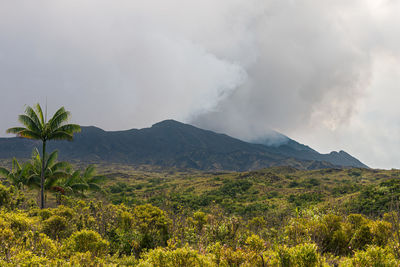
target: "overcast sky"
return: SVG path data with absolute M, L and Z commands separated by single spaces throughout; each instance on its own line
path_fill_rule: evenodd
M 72 112 L 73 122 L 85 125 L 95 125 L 107 130 L 117 130 L 147 127 L 158 121 L 171 118 L 247 140 L 257 139 L 267 135 L 272 128 L 325 154 L 333 150 L 345 150 L 371 167 L 400 169 L 400 1 L 390 0 L 199 0 L 113 0 L 78 0 L 18 1 L 0 0 L 0 132 L 3 137 L 7 128 L 17 125 L 17 115 L 23 112 L 25 104 L 47 103 L 50 114 L 62 105 Z

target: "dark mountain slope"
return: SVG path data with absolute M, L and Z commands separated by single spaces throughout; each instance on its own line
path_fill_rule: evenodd
M 64 159 L 77 159 L 89 161 L 99 161 L 120 162 L 136 164 L 150 164 L 182 168 L 191 168 L 207 170 L 249 170 L 272 166 L 280 166 L 285 165 L 305 169 L 318 167 L 349 166 L 362 167 L 358 165 L 351 165 L 351 155 L 345 164 L 334 164 L 328 161 L 324 162 L 311 158 L 297 157 L 295 153 L 291 150 L 286 151 L 284 147 L 280 150 L 276 147 L 270 147 L 259 144 L 252 144 L 228 136 L 197 128 L 193 126 L 171 120 L 168 120 L 155 124 L 150 128 L 108 132 L 95 127 L 82 127 L 82 132 L 75 135 L 74 141 L 49 142 L 49 150 L 60 149 L 60 157 Z M 14 156 L 21 158 L 28 158 L 34 146 L 41 145 L 37 142 L 16 138 L 0 138 L 0 157 L 7 158 Z M 340 152 L 337 158 L 342 159 Z
M 278 137 L 279 142 L 274 145 L 270 138 L 252 141 L 252 143 L 265 145 L 271 153 L 275 153 L 283 155 L 289 157 L 293 157 L 297 159 L 327 162 L 338 166 L 367 168 L 367 166 L 361 162 L 344 151 L 340 151 L 338 152 L 334 151 L 328 154 L 321 154 L 314 150 L 308 146 L 299 143 L 279 133 L 275 133 L 274 138 Z

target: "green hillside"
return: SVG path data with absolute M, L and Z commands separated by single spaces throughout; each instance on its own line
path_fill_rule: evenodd
M 149 165 L 136 166 L 120 164 L 101 163 L 97 167 L 99 172 L 107 178 L 103 186 L 104 192 L 93 192 L 84 197 L 64 195 L 59 203 L 53 193 L 47 192 L 48 209 L 43 210 L 37 209 L 38 190 L 32 189 L 15 190 L 4 178 L 0 187 L 0 240 L 3 245 L 0 251 L 1 266 L 30 265 L 89 266 L 287 266 L 393 266 L 400 264 L 400 251 L 399 247 L 400 221 L 400 170 L 348 169 L 326 169 L 306 171 L 290 167 L 275 167 L 249 172 L 209 172 L 156 167 Z M 73 164 L 76 169 L 87 167 L 85 163 L 76 160 Z M 1 164 L 8 167 L 10 162 L 5 160 Z
M 96 162 L 100 161 L 112 163 L 126 163 L 138 165 L 146 164 L 169 167 L 204 170 L 222 170 L 241 171 L 254 170 L 274 166 L 291 166 L 304 169 L 315 169 L 339 166 L 346 167 L 368 167 L 361 162 L 345 152 L 333 152 L 329 154 L 321 154 L 292 140 L 279 146 L 271 146 L 250 143 L 222 134 L 202 129 L 172 120 L 167 120 L 154 124 L 151 128 L 135 129 L 123 131 L 105 131 L 96 127 L 82 127 L 82 133 L 76 133 L 73 141 L 49 142 L 47 146 L 50 152 L 56 149 L 60 151 L 60 158 L 67 160 L 76 160 Z M 17 138 L 0 138 L 0 158 L 27 157 L 35 146 L 40 148 L 40 142 Z

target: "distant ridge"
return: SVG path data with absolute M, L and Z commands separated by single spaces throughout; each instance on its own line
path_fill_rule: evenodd
M 155 124 L 151 128 L 134 129 L 123 131 L 105 131 L 94 126 L 82 127 L 82 132 L 75 135 L 74 141 L 49 142 L 48 146 L 50 150 L 56 149 L 60 150 L 60 158 L 67 159 L 77 159 L 85 161 L 103 161 L 136 164 L 149 164 L 170 167 L 199 169 L 204 170 L 227 170 L 238 171 L 253 170 L 273 166 L 290 166 L 302 169 L 312 169 L 336 167 L 368 167 L 344 151 L 321 154 L 308 147 L 291 140 L 278 146 L 248 143 L 224 134 L 216 133 L 172 120 L 166 120 Z M 40 146 L 39 142 L 17 138 L 0 138 L 0 158 L 9 158 L 13 157 L 28 158 L 34 146 Z

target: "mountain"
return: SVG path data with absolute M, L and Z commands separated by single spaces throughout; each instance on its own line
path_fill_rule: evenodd
M 251 143 L 264 145 L 268 147 L 270 152 L 280 154 L 302 160 L 308 160 L 317 161 L 328 162 L 334 165 L 348 167 L 356 167 L 367 168 L 367 166 L 349 154 L 342 150 L 338 152 L 334 151 L 328 154 L 321 154 L 314 150 L 308 146 L 299 143 L 293 140 L 286 136 L 276 132 L 273 132 L 271 138 L 271 134 L 265 138 L 262 139 L 252 140 Z
M 301 145 L 296 148 L 297 145 L 295 141 L 276 146 L 249 143 L 221 134 L 199 128 L 172 120 L 167 120 L 154 124 L 151 128 L 137 129 L 122 131 L 105 131 L 96 127 L 82 127 L 82 133 L 75 134 L 74 141 L 70 142 L 66 141 L 48 142 L 48 151 L 59 149 L 61 159 L 76 159 L 95 162 L 104 161 L 137 164 L 146 164 L 182 168 L 189 168 L 205 170 L 233 170 L 237 171 L 252 170 L 272 166 L 291 166 L 301 169 L 309 169 L 350 166 L 357 167 L 367 167 L 356 159 L 344 152 L 323 155 L 313 150 L 307 149 Z M 0 138 L 0 158 L 9 158 L 14 156 L 18 158 L 28 158 L 34 146 L 40 146 L 40 142 L 18 138 Z

